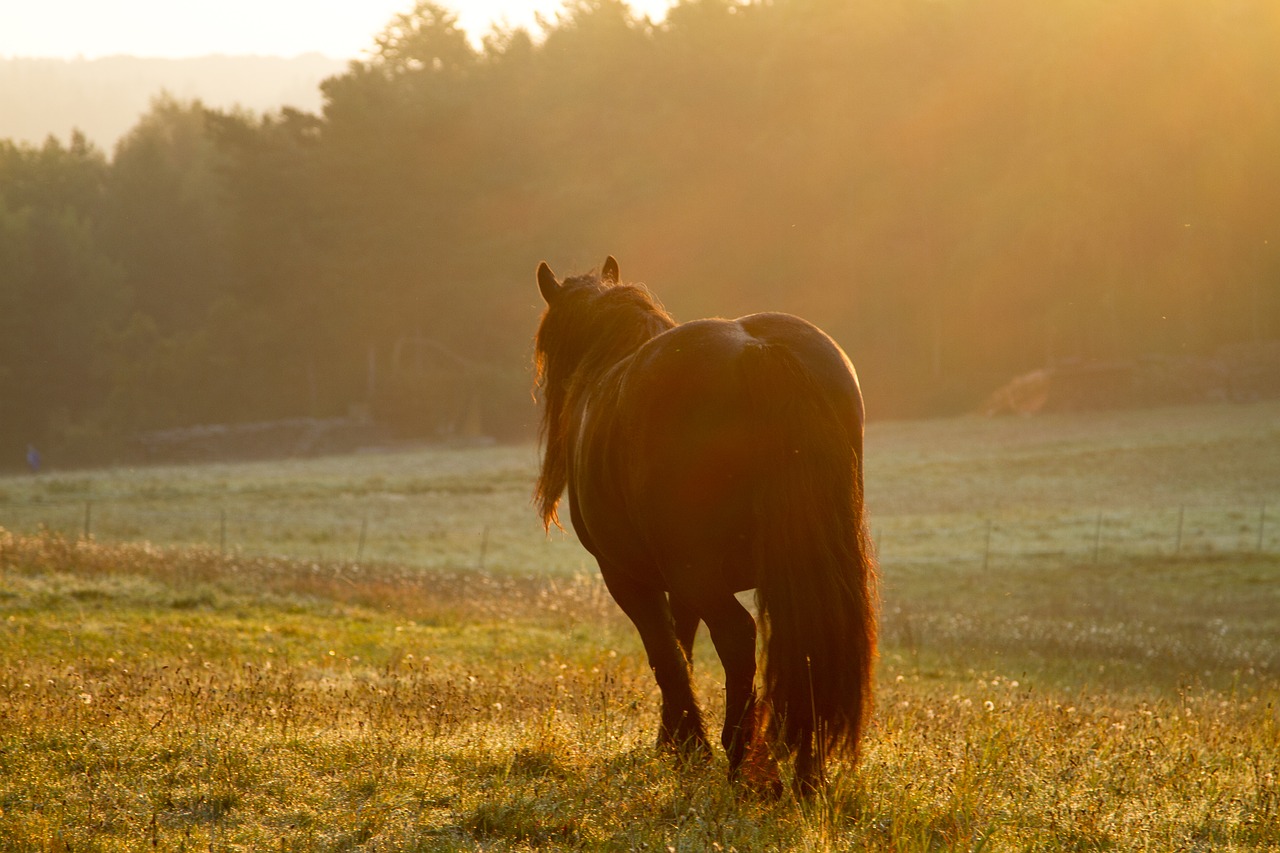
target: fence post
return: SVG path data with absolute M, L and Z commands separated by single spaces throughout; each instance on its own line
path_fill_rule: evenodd
M 1102 527 L 1102 521 L 1103 515 L 1100 510 L 1096 516 L 1094 541 L 1092 562 L 1097 563 L 1099 558 L 1100 550 Z
M 1180 554 L 1183 535 L 1184 515 L 1185 509 L 1185 505 L 1180 505 L 1179 509 L 1175 547 L 1175 554 Z
M 1256 551 L 1263 552 L 1267 505 L 1265 501 L 1261 504 L 1260 512 L 1257 543 Z
M 220 556 L 225 556 L 226 550 L 226 512 L 225 507 L 220 507 L 219 518 L 219 550 Z
M 988 570 L 993 523 L 989 517 L 986 522 L 985 538 L 983 560 L 983 570 Z
M 92 501 L 86 501 L 85 508 L 83 528 L 83 538 L 87 539 L 91 538 Z

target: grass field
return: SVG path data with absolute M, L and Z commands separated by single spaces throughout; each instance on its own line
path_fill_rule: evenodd
M 885 563 L 983 561 L 990 523 L 990 557 L 1044 555 L 1092 558 L 1093 554 L 1164 555 L 1179 549 L 1186 553 L 1280 552 L 1280 403 L 1018 419 L 872 423 L 867 434 L 867 490 L 871 516 Z M 529 505 L 537 457 L 533 446 L 379 453 L 282 462 L 61 472 L 0 478 L 0 527 L 31 534 L 43 527 L 77 537 L 87 530 L 100 541 L 147 541 L 159 545 L 199 545 L 245 556 L 285 556 L 313 560 L 371 560 L 435 569 L 483 567 L 500 571 L 577 573 L 594 566 L 572 537 L 545 537 Z M 1181 543 L 1177 543 L 1180 509 L 1183 516 Z
M 733 850 L 1269 850 L 1280 846 L 1280 554 L 1255 535 L 1280 482 L 1280 405 L 1259 405 L 1042 419 L 872 425 L 868 443 L 869 500 L 883 547 L 883 639 L 877 714 L 862 765 L 839 769 L 827 797 L 805 804 L 748 799 L 723 781 L 723 759 L 690 768 L 653 752 L 657 694 L 635 638 L 571 537 L 544 538 L 527 505 L 534 452 L 529 448 L 420 452 L 291 463 L 44 475 L 0 480 L 0 509 L 91 506 L 94 540 L 47 531 L 0 517 L 0 733 L 0 850 L 507 850 L 540 849 Z M 106 542 L 107 508 L 152 508 L 157 532 L 136 536 L 180 547 Z M 1179 550 L 1170 531 L 1126 549 L 1124 510 L 1189 516 Z M 1093 524 L 1084 525 L 1082 545 L 1052 540 L 1025 519 L 1094 518 L 1105 509 L 1112 539 L 1098 549 Z M 220 524 L 181 531 L 174 518 L 253 516 L 260 532 L 222 544 Z M 720 671 L 703 637 L 696 654 L 703 703 L 718 714 Z M 1234 533 L 1195 536 L 1192 510 L 1235 507 Z M 353 517 L 366 542 L 344 540 L 332 555 L 308 538 Z M 972 534 L 943 536 L 941 518 Z

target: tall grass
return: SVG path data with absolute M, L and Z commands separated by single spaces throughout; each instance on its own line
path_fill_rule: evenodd
M 451 553 L 447 534 L 412 545 L 420 556 L 405 560 L 282 554 L 266 525 L 264 547 L 164 546 L 151 541 L 119 544 L 50 532 L 0 530 L 0 850 L 895 850 L 1270 850 L 1280 846 L 1280 558 L 1245 546 L 1125 555 L 1043 547 L 983 561 L 967 540 L 935 537 L 955 558 L 913 557 L 910 524 L 895 530 L 905 550 L 886 549 L 877 714 L 858 768 L 837 767 L 831 788 L 814 802 L 756 800 L 727 783 L 722 755 L 707 765 L 681 765 L 653 750 L 658 697 L 638 640 L 571 539 L 542 540 L 530 515 L 527 448 L 247 466 L 65 474 L 0 481 L 9 503 L 105 498 L 194 506 L 242 495 L 250 509 L 278 505 L 282 522 L 303 513 L 311 495 L 353 507 L 421 499 L 426 531 L 495 518 L 482 571 L 477 543 Z M 1147 497 L 1166 478 L 1162 507 L 1211 498 L 1258 502 L 1277 481 L 1276 406 L 1058 420 L 881 425 L 868 444 L 875 519 L 957 515 L 980 527 L 987 514 L 1082 513 Z M 702 637 L 695 653 L 700 693 L 712 717 L 722 712 L 721 671 Z M 1201 446 L 1211 455 L 1187 483 L 1163 466 Z M 1117 478 L 1103 490 L 1106 470 L 1079 465 L 1102 454 Z
M 880 672 L 879 710 L 859 769 L 838 769 L 832 791 L 814 803 L 754 800 L 725 782 L 722 757 L 707 766 L 682 766 L 652 751 L 657 696 L 638 643 L 594 577 L 512 576 L 473 572 L 431 576 L 394 567 L 225 558 L 206 551 L 172 551 L 0 533 L 0 849 L 224 849 L 349 850 L 692 849 L 1268 849 L 1280 842 L 1280 681 L 1276 675 L 1278 633 L 1266 625 L 1268 603 L 1238 613 L 1225 631 L 1205 632 L 1222 614 L 1201 612 L 1213 589 L 1258 582 L 1273 591 L 1280 563 L 1262 558 L 1237 567 L 1186 562 L 1183 575 L 1142 563 L 1112 568 L 1115 584 L 1154 592 L 1135 631 L 1127 608 L 1081 606 L 1035 627 L 1046 604 L 1033 587 L 1014 597 L 926 578 L 902 579 L 891 598 L 929 619 L 891 614 Z M 719 672 L 705 643 L 697 651 L 701 690 L 713 713 L 719 712 Z M 1066 598 L 1094 584 L 1062 566 L 1037 568 L 1043 590 L 1063 581 Z M 1168 678 L 1181 648 L 1197 652 Z

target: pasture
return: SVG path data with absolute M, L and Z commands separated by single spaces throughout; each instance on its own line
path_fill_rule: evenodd
M 0 480 L 0 850 L 519 850 L 528 849 L 761 850 L 1267 850 L 1280 844 L 1280 405 L 1257 404 L 1018 420 L 872 423 L 868 433 L 868 505 L 881 550 L 883 627 L 877 711 L 862 765 L 838 772 L 827 796 L 806 804 L 745 799 L 723 780 L 724 759 L 685 768 L 653 751 L 658 696 L 634 632 L 597 581 L 590 559 L 568 535 L 544 536 L 529 503 L 536 456 L 532 447 L 413 451 L 281 463 L 58 473 Z M 695 656 L 701 698 L 714 719 L 722 702 L 715 657 L 703 636 Z

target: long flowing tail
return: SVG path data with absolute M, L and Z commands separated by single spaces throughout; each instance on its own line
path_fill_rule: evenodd
M 764 636 L 763 698 L 772 737 L 797 756 L 796 775 L 801 788 L 822 783 L 826 758 L 835 754 L 857 761 L 861 734 L 870 713 L 876 641 L 876 560 L 866 526 L 862 488 L 861 402 L 854 382 L 847 400 L 820 385 L 813 373 L 784 346 L 758 347 L 747 366 L 747 376 L 768 450 L 759 461 L 764 473 L 756 500 L 757 526 L 755 546 L 757 594 Z

